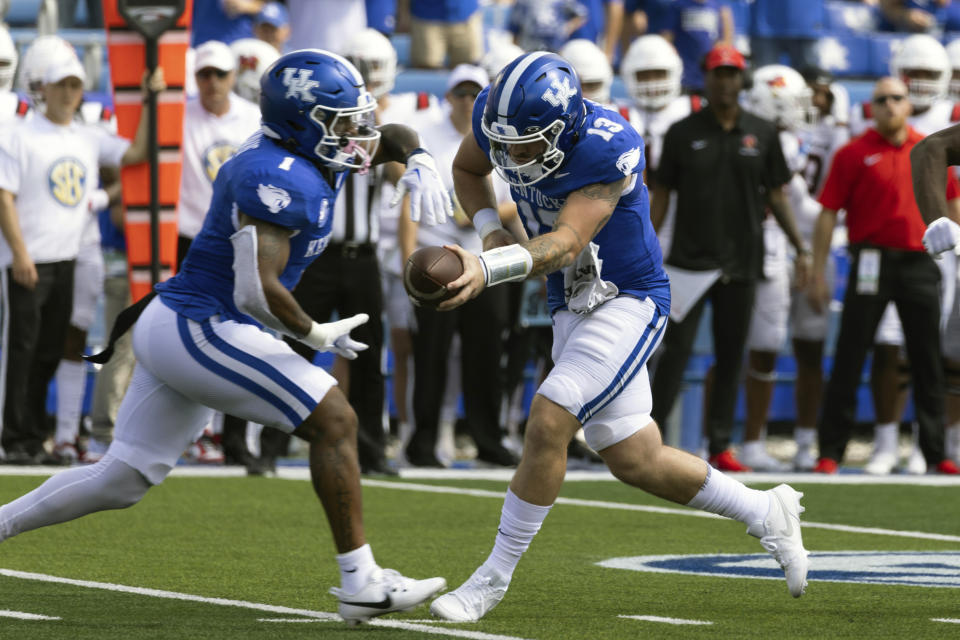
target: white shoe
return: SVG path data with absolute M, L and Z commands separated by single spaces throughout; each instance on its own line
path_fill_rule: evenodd
M 458 622 L 473 622 L 477 621 L 498 604 L 505 594 L 510 581 L 494 570 L 481 565 L 467 581 L 455 590 L 447 593 L 434 600 L 430 607 L 430 612 L 435 616 L 446 620 Z
M 870 461 L 865 465 L 864 470 L 867 474 L 876 475 L 889 475 L 897 464 L 897 456 L 895 452 L 879 451 L 875 451 L 871 457 Z
M 926 461 L 919 447 L 914 446 L 906 461 L 906 464 L 901 468 L 905 473 L 913 475 L 924 475 L 927 470 L 927 466 Z
M 755 522 L 749 526 L 747 532 L 755 537 L 759 538 L 762 545 L 774 558 L 784 570 L 789 591 L 793 597 L 799 597 L 804 594 L 807 584 L 806 578 L 809 567 L 808 553 L 803 547 L 799 515 L 804 511 L 799 499 L 804 495 L 786 484 L 782 484 L 766 492 L 770 494 L 770 509 L 765 519 Z
M 741 448 L 739 459 L 741 463 L 751 468 L 755 471 L 768 472 L 783 472 L 792 470 L 791 465 L 781 461 L 769 454 L 766 450 L 765 445 L 761 440 L 755 443 L 746 443 Z
M 794 469 L 797 471 L 811 471 L 816 465 L 817 459 L 811 448 L 798 448 L 793 461 Z
M 446 587 L 446 580 L 440 577 L 418 580 L 408 578 L 391 569 L 382 569 L 378 567 L 369 577 L 366 585 L 354 594 L 347 594 L 339 587 L 330 588 L 330 593 L 339 599 L 339 615 L 351 626 L 392 612 L 409 610 L 416 607 Z

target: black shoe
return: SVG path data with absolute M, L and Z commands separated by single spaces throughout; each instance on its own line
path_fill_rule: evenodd
M 427 468 L 444 468 L 444 465 L 437 459 L 435 455 L 431 453 L 427 455 L 413 456 L 408 453 L 407 454 L 407 462 L 413 466 Z
M 257 458 L 248 455 L 248 458 L 244 465 L 246 468 L 248 476 L 258 476 L 277 477 L 276 464 L 276 458 L 271 456 L 264 456 Z
M 478 451 L 477 460 L 483 462 L 497 466 L 514 467 L 518 464 L 519 460 L 517 456 L 503 446 L 492 449 L 486 449 Z
M 361 474 L 373 476 L 387 476 L 394 477 L 399 475 L 398 471 L 389 466 L 387 462 L 382 460 L 375 463 L 369 464 L 361 464 Z

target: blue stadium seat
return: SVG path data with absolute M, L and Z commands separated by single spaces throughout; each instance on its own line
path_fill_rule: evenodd
M 824 4 L 825 14 L 824 26 L 826 33 L 860 33 L 878 30 L 879 20 L 879 14 L 876 8 L 863 4 L 850 2 L 849 0 L 827 0 Z
M 814 47 L 815 54 L 818 66 L 830 71 L 838 77 L 863 76 L 874 75 L 872 63 L 872 41 L 870 36 L 853 34 L 835 33 L 820 38 Z
M 733 17 L 735 33 L 742 34 L 750 34 L 752 20 L 751 15 L 752 0 L 730 0 L 729 4 Z
M 785 37 L 792 38 L 816 38 L 823 32 L 824 20 L 824 0 L 755 0 L 752 11 L 752 35 L 769 38 Z
M 11 0 L 9 9 L 5 17 L 6 23 L 12 27 L 31 27 L 36 28 L 38 12 L 40 3 L 39 0 Z
M 902 40 L 908 35 L 904 33 L 876 33 L 869 36 L 870 43 L 871 69 L 869 75 L 877 77 L 884 76 L 889 74 L 889 62 L 891 55 L 891 48 L 893 44 Z

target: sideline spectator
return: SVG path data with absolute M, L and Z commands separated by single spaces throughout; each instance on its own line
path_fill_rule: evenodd
M 732 44 L 734 31 L 733 17 L 729 7 L 720 0 L 676 0 L 669 7 L 667 20 L 662 33 L 675 47 L 683 62 L 683 73 L 682 84 L 684 91 L 701 93 L 704 88 L 704 69 L 702 65 L 703 58 L 717 43 Z
M 277 50 L 278 54 L 284 50 L 287 41 L 290 37 L 291 32 L 289 20 L 289 14 L 285 5 L 279 2 L 267 2 L 253 20 L 253 36 L 270 44 Z
M 194 0 L 191 24 L 191 47 L 195 48 L 210 40 L 216 40 L 228 44 L 238 39 L 253 36 L 253 16 L 259 13 L 265 4 L 264 0 Z
M 670 321 L 653 378 L 653 419 L 663 426 L 677 397 L 706 300 L 712 301 L 715 375 L 707 406 L 707 423 L 710 464 L 721 470 L 740 471 L 746 469 L 728 449 L 756 283 L 761 276 L 764 250 L 761 222 L 767 205 L 797 251 L 797 279 L 803 283 L 809 253 L 797 230 L 784 186 L 791 178 L 774 126 L 738 106 L 746 62 L 732 45 L 719 44 L 711 50 L 705 59 L 707 107 L 672 125 L 666 134 L 652 198 L 651 219 L 656 230 L 667 212 L 671 190 L 677 193 L 676 220 L 670 252 L 666 260 L 673 298 Z
M 943 27 L 940 23 L 943 8 L 951 4 L 951 0 L 880 0 L 879 5 L 882 18 L 880 28 L 885 30 L 915 32 L 933 32 L 938 31 Z
M 7 265 L 4 296 L 9 304 L 8 330 L 3 350 L 7 371 L 17 375 L 7 375 L 3 410 L 2 443 L 9 463 L 28 464 L 46 458 L 43 447 L 46 390 L 61 358 L 72 309 L 73 277 L 83 224 L 89 214 L 91 187 L 99 165 L 118 166 L 145 161 L 147 150 L 147 117 L 142 117 L 133 143 L 74 121 L 83 95 L 84 69 L 73 50 L 51 58 L 44 73 L 42 90 L 44 110 L 10 130 L 0 154 L 0 228 L 4 240 L 0 244 L 0 264 Z M 162 88 L 162 72 L 150 79 L 150 88 Z
M 443 68 L 445 58 L 448 68 L 463 63 L 476 64 L 483 54 L 482 16 L 477 0 L 408 0 L 411 19 L 411 66 L 432 69 Z
M 850 248 L 853 257 L 830 379 L 827 385 L 819 426 L 820 456 L 815 472 L 835 473 L 844 454 L 854 422 L 857 391 L 865 358 L 886 305 L 893 300 L 900 316 L 912 375 L 916 418 L 920 428 L 920 444 L 929 468 L 955 475 L 959 469 L 944 456 L 944 378 L 941 360 L 939 270 L 923 246 L 924 221 L 913 197 L 911 175 L 902 168 L 908 164 L 910 151 L 923 137 L 906 122 L 911 109 L 906 85 L 900 79 L 885 77 L 876 83 L 872 96 L 874 127 L 838 150 L 819 200 L 823 206 L 814 230 L 814 269 L 809 295 L 814 308 L 822 309 L 830 298 L 824 269 L 838 210 L 845 209 Z M 951 197 L 957 197 L 957 184 L 953 180 Z
M 367 20 L 364 0 L 287 0 L 291 29 L 291 34 L 286 46 L 287 51 L 309 48 L 317 48 L 343 55 L 351 38 L 367 26 Z
M 557 51 L 571 38 L 571 34 L 586 22 L 588 7 L 578 0 L 516 0 L 509 16 L 508 29 L 513 35 L 515 44 L 526 51 L 542 50 Z

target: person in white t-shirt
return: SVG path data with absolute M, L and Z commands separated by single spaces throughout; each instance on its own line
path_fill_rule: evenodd
M 500 405 L 503 397 L 503 385 L 500 367 L 504 334 L 512 319 L 507 317 L 508 292 L 506 288 L 490 287 L 457 310 L 444 312 L 422 307 L 415 308 L 416 328 L 413 339 L 415 370 L 413 405 L 415 429 L 405 451 L 407 461 L 416 466 L 441 466 L 435 452 L 440 420 L 440 409 L 448 374 L 448 353 L 454 333 L 461 335 L 461 378 L 467 428 L 477 448 L 477 459 L 493 465 L 515 466 L 517 457 L 501 443 Z M 456 66 L 448 77 L 445 107 L 431 117 L 418 120 L 422 143 L 435 157 L 446 187 L 453 193 L 452 165 L 463 138 L 471 132 L 471 119 L 475 98 L 488 82 L 487 73 L 480 67 L 463 64 Z M 479 236 L 459 207 L 455 207 L 454 219 L 438 225 L 419 228 L 418 243 L 422 246 L 457 245 L 478 253 L 482 248 Z
M 286 52 L 307 48 L 318 48 L 346 56 L 346 48 L 353 36 L 367 27 L 366 7 L 364 0 L 287 0 L 286 4 L 289 14 L 290 36 L 286 43 Z
M 236 64 L 234 55 L 226 44 L 218 41 L 208 41 L 197 48 L 195 76 L 198 88 L 198 97 L 187 102 L 184 115 L 183 157 L 180 196 L 177 213 L 178 227 L 178 269 L 194 237 L 200 230 L 212 197 L 214 180 L 221 165 L 233 156 L 239 146 L 260 127 L 260 114 L 258 106 L 232 93 L 236 80 Z
M 72 308 L 74 266 L 79 250 L 83 228 L 90 213 L 90 201 L 99 165 L 118 166 L 145 161 L 147 154 L 147 118 L 142 119 L 133 143 L 74 120 L 83 95 L 84 69 L 74 54 L 53 58 L 44 73 L 42 90 L 44 111 L 9 128 L 0 144 L 0 266 L 4 267 L 0 280 L 0 296 L 8 305 L 7 338 L 2 349 L 5 386 L 1 440 L 9 463 L 31 463 L 45 458 L 43 424 L 47 386 L 61 357 Z M 150 90 L 159 91 L 165 87 L 160 70 L 146 83 Z

